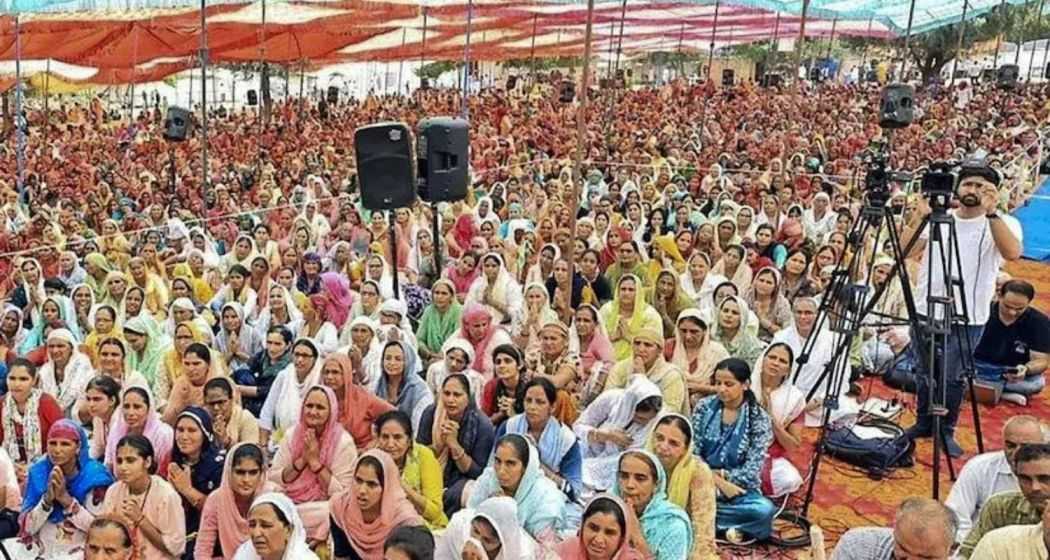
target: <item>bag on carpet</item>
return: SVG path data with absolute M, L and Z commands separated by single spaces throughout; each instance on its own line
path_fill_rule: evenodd
M 903 429 L 894 422 L 878 418 L 865 418 L 858 421 L 829 425 L 824 444 L 824 450 L 828 455 L 860 468 L 868 473 L 870 477 L 877 480 L 886 476 L 896 468 L 913 466 L 914 442 L 908 438 Z

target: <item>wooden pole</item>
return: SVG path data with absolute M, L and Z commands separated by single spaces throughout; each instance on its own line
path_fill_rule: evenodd
M 400 62 L 399 60 L 398 78 L 397 95 L 403 95 L 402 84 L 404 64 L 404 55 L 399 56 Z M 401 47 L 403 52 L 407 37 L 407 28 L 403 28 L 402 40 Z
M 43 132 L 45 146 L 47 143 L 50 124 L 49 99 L 49 90 L 50 74 L 51 60 L 49 57 L 46 61 L 46 66 L 45 71 L 44 104 L 45 124 Z
M 774 72 L 775 70 L 776 57 L 779 49 L 779 34 L 780 14 L 777 10 L 773 36 L 771 40 L 770 51 L 767 73 Z
M 999 54 L 1001 46 L 1003 33 L 1001 32 L 997 34 L 994 54 L 993 69 L 998 69 L 998 64 Z M 999 17 L 1005 19 L 1006 11 L 1006 0 L 1002 0 L 999 7 Z
M 534 14 L 533 19 L 530 53 L 530 87 L 533 82 L 534 84 L 535 68 L 535 54 L 536 38 L 538 14 Z
M 900 81 L 907 82 L 907 67 L 910 54 L 910 43 L 916 0 L 912 0 L 910 4 L 908 21 L 905 36 L 904 47 L 902 53 Z
M 805 37 L 805 28 L 810 0 L 803 0 L 802 10 L 798 36 L 796 41 L 795 50 L 795 61 L 793 71 L 795 84 L 799 81 L 797 78 L 799 66 L 801 66 L 802 57 L 802 53 Z
M 966 25 L 966 18 L 968 11 L 968 0 L 964 0 L 963 10 L 961 15 L 958 35 L 951 75 L 951 84 L 954 85 L 959 59 L 961 54 Z
M 575 257 L 573 248 L 576 232 L 576 210 L 580 202 L 583 179 L 583 171 L 582 167 L 584 155 L 587 150 L 586 134 L 587 114 L 591 73 L 591 58 L 594 8 L 595 0 L 587 0 L 587 17 L 585 31 L 585 40 L 580 99 L 576 118 L 577 122 L 577 146 L 574 165 L 574 179 L 572 187 L 573 202 L 567 205 L 571 210 L 569 228 L 572 240 L 568 252 L 568 257 L 570 273 L 570 286 L 564 295 L 566 299 L 565 307 L 571 310 L 572 282 L 575 272 Z
M 713 63 L 715 48 L 715 43 L 720 7 L 720 0 L 716 1 L 710 41 L 709 46 L 709 54 L 707 68 L 707 75 L 706 79 L 709 83 L 712 78 Z
M 1027 0 L 1026 1 L 1023 6 L 1019 28 L 1017 32 L 1017 47 L 1015 53 L 1014 65 L 1019 65 L 1020 61 L 1020 55 L 1024 41 L 1025 36 L 1024 29 L 1025 17 L 1028 4 Z
M 619 69 L 620 59 L 622 52 L 625 18 L 627 0 L 623 0 L 621 7 L 619 36 L 617 42 L 616 61 L 615 59 L 614 73 L 618 73 Z

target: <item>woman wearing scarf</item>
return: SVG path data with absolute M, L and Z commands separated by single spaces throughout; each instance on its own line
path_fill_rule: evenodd
M 156 316 L 163 313 L 164 307 L 168 300 L 167 288 L 163 279 L 156 274 L 148 270 L 145 259 L 140 256 L 135 256 L 129 261 L 128 272 L 130 286 L 140 288 L 144 293 L 144 306 L 152 315 Z
M 87 531 L 96 514 L 101 510 L 103 493 L 115 480 L 103 465 L 89 457 L 87 438 L 83 431 L 70 420 L 60 420 L 51 426 L 47 433 L 47 440 L 61 442 L 41 460 L 33 463 L 28 472 L 20 519 L 22 534 L 32 542 L 31 557 L 59 558 L 82 555 Z M 61 494 L 56 493 L 48 502 L 48 491 L 51 481 L 56 479 L 61 481 Z M 5 546 L 12 547 L 16 543 L 10 540 Z
M 601 492 L 610 489 L 615 481 L 618 458 L 623 451 L 641 448 L 652 426 L 662 407 L 660 388 L 643 376 L 637 375 L 632 377 L 626 389 L 612 389 L 603 393 L 589 405 L 573 426 L 573 430 L 582 444 L 583 462 L 583 481 L 587 487 Z
M 214 313 L 220 313 L 223 306 L 228 302 L 236 302 L 242 305 L 245 316 L 250 317 L 255 316 L 258 302 L 258 296 L 248 283 L 250 272 L 243 265 L 233 264 L 226 275 L 226 281 L 215 296 L 209 301 L 207 307 Z
M 219 269 L 227 274 L 234 266 L 238 266 L 248 269 L 251 265 L 251 261 L 259 254 L 256 249 L 255 243 L 251 236 L 246 233 L 241 233 L 237 237 L 233 245 L 232 251 L 229 251 L 220 258 Z M 246 279 L 250 276 L 246 275 Z
M 322 293 L 325 297 L 325 315 L 337 329 L 342 329 L 348 320 L 355 298 L 347 279 L 344 275 L 328 272 L 321 275 Z
M 655 309 L 662 319 L 664 338 L 670 338 L 674 335 L 676 322 L 680 314 L 685 310 L 695 306 L 694 300 L 687 295 L 684 289 L 680 288 L 677 273 L 669 269 L 665 269 L 659 273 L 653 290 L 646 293 L 646 301 Z
M 49 432 L 51 426 L 63 418 L 62 409 L 52 396 L 38 388 L 38 372 L 34 365 L 24 359 L 18 358 L 11 363 L 7 378 L 7 393 L 0 402 L 0 443 L 14 462 L 19 473 L 19 480 L 24 479 L 24 469 L 46 453 L 46 441 L 41 437 Z
M 20 345 L 16 347 L 21 355 L 27 355 L 35 349 L 44 346 L 46 342 L 45 328 L 66 328 L 78 342 L 83 338 L 78 324 L 75 306 L 71 299 L 63 295 L 55 294 L 45 298 L 40 307 L 39 320 L 35 320 L 32 328 L 28 330 Z
M 758 338 L 752 321 L 757 321 L 744 299 L 737 296 L 728 296 L 718 305 L 714 325 L 711 335 L 712 340 L 721 344 L 730 355 L 741 359 L 747 362 L 757 360 L 766 344 Z
M 721 344 L 711 339 L 709 326 L 698 309 L 688 309 L 679 316 L 674 338 L 667 343 L 664 350 L 665 358 L 683 373 L 690 397 L 690 408 L 702 397 L 714 392 L 711 378 L 716 364 L 730 355 Z
M 774 438 L 761 473 L 762 493 L 773 498 L 789 495 L 802 487 L 803 481 L 797 469 L 786 456 L 802 443 L 803 414 L 806 406 L 805 394 L 788 380 L 794 361 L 794 353 L 787 343 L 775 343 L 768 347 L 753 369 L 751 387 L 759 404 L 770 417 Z
M 791 305 L 783 294 L 781 288 L 782 283 L 779 270 L 772 267 L 765 267 L 758 271 L 753 280 L 745 301 L 758 318 L 759 322 L 758 336 L 762 341 L 767 342 L 778 332 L 792 323 Z
M 113 421 L 113 426 L 106 440 L 105 465 L 111 469 L 115 467 L 116 449 L 118 441 L 128 435 L 141 435 L 147 438 L 153 446 L 157 472 L 162 476 L 166 476 L 174 439 L 174 432 L 172 427 L 162 421 L 156 410 L 153 396 L 147 387 L 139 385 L 131 385 L 122 390 L 120 410 Z
M 602 557 L 612 560 L 641 560 L 645 558 L 632 544 L 629 536 L 641 534 L 638 518 L 619 497 L 611 495 L 601 495 L 591 500 L 584 511 L 581 526 L 577 534 L 559 544 L 555 550 L 560 560 L 597 560 Z M 618 533 L 616 536 L 605 534 L 600 530 L 594 528 L 587 522 L 599 515 L 606 517 L 611 516 L 617 521 Z
M 569 426 L 577 419 L 579 409 L 573 393 L 575 391 L 580 369 L 579 356 L 572 352 L 569 345 L 569 329 L 554 316 L 550 321 L 543 324 L 538 333 L 540 341 L 526 351 L 526 374 L 529 379 L 546 378 L 557 388 L 557 397 L 554 407 L 554 415 L 560 421 Z
M 524 292 L 525 302 L 524 312 L 519 322 L 511 327 L 512 331 L 512 338 L 518 346 L 527 350 L 534 349 L 539 343 L 538 336 L 539 332 L 544 325 L 559 321 L 558 314 L 551 308 L 549 296 L 545 286 L 539 283 L 532 283 L 526 287 Z
M 22 316 L 23 316 L 22 310 L 12 304 L 8 303 L 4 305 L 2 319 L 0 319 L 0 335 L 2 335 L 4 343 L 8 350 L 8 354 L 17 354 L 19 349 L 30 332 L 23 324 Z M 8 355 L 0 356 L 0 361 L 7 361 Z
M 449 254 L 453 258 L 459 258 L 464 254 L 469 251 L 471 241 L 478 233 L 478 224 L 476 224 L 474 216 L 469 213 L 462 213 L 456 219 L 451 231 L 446 234 L 445 239 Z
M 525 386 L 523 407 L 524 413 L 513 416 L 497 429 L 496 437 L 500 438 L 505 434 L 520 434 L 530 436 L 537 444 L 545 475 L 572 501 L 582 494 L 583 488 L 582 459 L 581 445 L 576 435 L 569 426 L 559 421 L 553 414 L 557 395 L 556 387 L 546 378 L 532 378 Z
M 271 289 L 277 284 L 273 277 L 271 266 L 267 258 L 262 255 L 257 255 L 252 259 L 250 267 L 250 277 L 246 285 L 256 293 L 256 304 L 255 308 L 256 314 L 248 319 L 255 321 L 258 316 L 269 304 L 269 294 Z
M 240 443 L 229 450 L 222 471 L 221 485 L 207 496 L 201 513 L 200 524 L 194 548 L 194 559 L 201 560 L 232 559 L 239 546 L 251 540 L 247 513 L 254 499 L 263 494 L 276 491 L 278 487 L 266 479 L 266 463 L 263 450 L 253 443 Z
M 493 310 L 479 303 L 467 304 L 461 317 L 460 329 L 452 336 L 466 340 L 474 347 L 474 360 L 471 367 L 486 379 L 486 383 L 492 379 L 494 367 L 493 358 L 493 350 L 504 344 L 512 344 L 511 336 L 501 327 L 494 322 Z
M 662 331 L 662 320 L 658 312 L 645 302 L 641 294 L 643 286 L 637 275 L 625 274 L 617 283 L 616 294 L 612 301 L 603 305 L 600 311 L 602 325 L 610 335 L 614 351 L 614 358 L 618 361 L 631 357 L 631 343 L 639 331 L 648 330 Z
M 442 348 L 443 360 L 434 363 L 427 369 L 426 378 L 428 389 L 432 394 L 439 396 L 444 379 L 449 375 L 456 373 L 465 375 L 471 386 L 471 393 L 475 395 L 481 395 L 485 385 L 485 379 L 481 374 L 473 370 L 470 365 L 474 360 L 473 347 L 465 340 L 458 338 L 449 338 Z
M 652 278 L 657 276 L 662 270 L 672 270 L 676 275 L 685 271 L 686 267 L 686 260 L 682 255 L 678 248 L 673 235 L 668 234 L 660 236 L 654 238 L 651 248 L 651 258 L 648 264 L 648 276 Z
M 380 372 L 372 382 L 372 392 L 409 416 L 412 420 L 413 428 L 418 429 L 420 425 L 420 419 L 426 407 L 433 403 L 434 397 L 429 391 L 425 382 L 417 373 L 417 356 L 415 350 L 410 344 L 396 340 L 391 340 L 384 345 L 379 362 Z
M 580 356 L 580 379 L 576 381 L 575 397 L 577 406 L 586 408 L 605 386 L 605 378 L 615 362 L 609 337 L 601 321 L 601 316 L 596 307 L 586 304 L 577 309 L 572 319 L 572 325 L 569 329 L 569 351 Z
M 303 314 L 303 325 L 300 331 L 301 336 L 309 338 L 317 342 L 322 355 L 325 356 L 334 352 L 338 349 L 338 330 L 327 318 L 328 301 L 325 295 L 319 294 L 313 294 L 301 307 Z
M 364 560 L 382 560 L 384 543 L 391 532 L 400 527 L 422 526 L 424 522 L 407 498 L 402 488 L 397 466 L 391 456 L 380 450 L 370 450 L 357 459 L 352 469 L 353 484 L 349 488 L 334 496 L 331 501 L 333 551 L 335 558 L 346 558 L 355 557 Z M 362 490 L 361 485 L 367 485 L 368 490 Z
M 138 371 L 152 385 L 156 384 L 157 375 L 160 375 L 164 356 L 164 347 L 171 345 L 171 340 L 163 334 L 159 325 L 150 318 L 140 316 L 129 319 L 123 326 L 124 336 L 128 344 L 128 349 L 125 367 L 125 371 Z
M 339 421 L 338 402 L 333 391 L 325 386 L 314 385 L 304 393 L 299 420 L 287 437 L 282 441 L 268 473 L 268 478 L 280 486 L 283 492 L 291 498 L 304 522 L 309 539 L 314 542 L 322 542 L 328 539 L 329 529 L 329 499 L 334 501 L 337 494 L 351 487 L 354 474 L 353 464 L 358 455 L 354 440 L 342 427 Z
M 628 506 L 627 515 L 636 517 L 640 526 L 640 534 L 627 535 L 630 541 L 644 556 L 659 560 L 677 560 L 688 558 L 693 542 L 692 526 L 689 517 L 682 508 L 669 501 L 667 495 L 667 477 L 663 465 L 655 455 L 645 450 L 635 450 L 622 453 L 619 458 L 616 482 L 611 493 L 624 500 Z
M 368 257 L 365 272 L 365 280 L 373 280 L 379 288 L 380 295 L 384 300 L 395 297 L 393 286 L 393 274 L 386 259 L 380 254 L 373 254 Z M 401 290 L 403 293 L 403 289 L 400 285 Z
M 437 530 L 444 529 L 448 521 L 443 509 L 443 498 L 444 486 L 441 466 L 430 448 L 414 440 L 410 419 L 401 411 L 393 410 L 381 415 L 374 424 L 377 435 L 377 448 L 389 454 L 399 470 L 403 489 L 407 498 L 422 517 L 428 529 Z
M 730 246 L 723 252 L 722 256 L 711 270 L 712 273 L 723 278 L 728 278 L 737 288 L 739 293 L 746 293 L 750 288 L 753 272 L 750 267 L 745 262 L 746 250 L 742 245 L 735 244 Z
M 514 324 L 522 316 L 524 304 L 521 287 L 505 267 L 503 259 L 498 253 L 488 253 L 481 260 L 482 273 L 471 286 L 465 302 L 468 309 L 472 303 L 480 303 L 492 310 L 495 323 L 501 325 Z
M 105 256 L 97 252 L 87 254 L 84 258 L 84 264 L 87 275 L 84 281 L 92 290 L 95 299 L 100 300 L 105 297 L 106 291 L 106 279 L 111 270 L 111 266 Z
M 450 263 L 444 274 L 445 278 L 449 280 L 455 288 L 455 293 L 458 301 L 463 303 L 470 288 L 481 273 L 481 267 L 479 266 L 479 258 L 475 253 L 467 252 L 459 257 L 454 263 Z
M 360 297 L 353 304 L 349 317 L 353 320 L 361 317 L 365 317 L 373 321 L 378 322 L 381 299 L 378 281 L 366 280 L 361 285 Z M 344 328 L 343 333 L 347 333 Z
M 126 274 L 120 271 L 113 271 L 107 274 L 106 281 L 106 291 L 104 297 L 99 301 L 99 305 L 110 306 L 117 312 L 118 318 L 123 319 L 124 315 L 124 299 L 126 295 L 128 286 L 128 279 Z
M 731 216 L 725 216 L 717 219 L 717 236 L 716 241 L 719 248 L 723 253 L 732 245 L 740 245 L 743 241 L 739 234 L 736 219 Z
M 680 285 L 685 294 L 693 303 L 698 305 L 713 292 L 718 285 L 727 279 L 712 269 L 710 257 L 706 253 L 697 252 L 692 255 L 688 263 L 688 270 L 680 276 Z
M 325 359 L 322 369 L 322 383 L 332 389 L 337 401 L 340 414 L 339 420 L 344 429 L 351 435 L 359 448 L 368 448 L 373 440 L 372 427 L 376 418 L 390 410 L 394 410 L 394 406 L 366 390 L 355 377 L 353 364 L 350 357 L 341 352 L 331 354 Z
M 238 547 L 232 560 L 261 560 L 265 558 L 279 558 L 283 560 L 318 560 L 317 556 L 311 549 L 308 543 L 305 528 L 293 502 L 288 497 L 278 493 L 265 493 L 257 497 L 252 504 L 247 517 L 251 521 L 255 521 L 258 528 L 248 530 L 249 538 Z M 265 531 L 261 528 L 264 523 L 268 526 L 283 525 L 287 535 L 286 539 L 278 542 L 262 537 Z M 250 537 L 254 535 L 261 535 L 258 544 Z M 281 545 L 281 548 L 273 548 L 274 545 Z
M 440 352 L 447 340 L 451 338 L 459 326 L 463 308 L 455 298 L 456 290 L 452 282 L 446 279 L 439 279 L 434 284 L 432 291 L 432 302 L 426 307 L 420 320 L 416 335 L 419 345 L 420 357 L 429 363 L 435 361 L 441 356 Z
M 199 324 L 193 321 L 179 322 L 174 328 L 173 345 L 164 355 L 159 373 L 156 377 L 153 387 L 160 402 L 166 403 L 171 396 L 172 391 L 176 383 L 184 375 L 183 356 L 191 344 L 206 344 L 206 338 Z M 220 364 L 209 364 L 214 366 L 217 371 Z
M 176 416 L 186 407 L 191 406 L 204 407 L 204 387 L 209 380 L 217 378 L 228 378 L 228 373 L 223 366 L 221 359 L 214 350 L 201 343 L 192 343 L 184 351 L 182 361 L 182 374 L 172 385 L 168 401 L 165 406 L 162 418 L 167 424 L 174 425 Z
M 303 318 L 302 313 L 292 297 L 289 291 L 282 286 L 276 285 L 270 290 L 268 305 L 262 311 L 253 326 L 258 337 L 272 326 L 282 325 L 296 336 L 300 336 L 303 325 Z
M 695 436 L 694 453 L 713 469 L 718 496 L 716 525 L 719 532 L 734 528 L 751 538 L 762 540 L 770 536 L 776 507 L 760 493 L 761 480 L 760 476 L 768 449 L 774 438 L 770 418 L 758 402 L 750 387 L 751 377 L 750 367 L 741 358 L 728 358 L 716 366 L 715 377 L 720 386 L 719 393 L 701 400 L 691 418 Z
M 434 552 L 434 560 L 462 560 L 465 551 L 472 545 L 482 558 L 492 558 L 496 560 L 531 560 L 542 556 L 538 554 L 536 541 L 522 528 L 518 515 L 517 505 L 513 498 L 503 496 L 490 498 L 479 504 L 477 508 L 461 510 L 454 515 L 445 532 L 438 536 Z M 487 541 L 494 537 L 498 545 L 488 548 L 472 536 L 476 532 L 484 535 Z M 557 556 L 563 560 L 565 556 Z
M 216 349 L 221 353 L 224 363 L 229 371 L 235 372 L 247 368 L 252 359 L 263 347 L 264 336 L 260 336 L 258 331 L 248 325 L 241 306 L 235 302 L 229 302 L 222 307 L 220 318 L 220 329 L 215 338 Z
M 495 430 L 488 418 L 478 409 L 469 378 L 461 373 L 451 373 L 443 379 L 437 402 L 427 407 L 423 413 L 416 431 L 418 443 L 432 447 L 442 469 L 445 488 L 443 500 L 444 511 L 450 515 L 460 509 L 465 485 L 479 477 L 488 461 L 495 437 Z
M 292 357 L 291 363 L 279 373 L 273 382 L 259 415 L 260 426 L 263 431 L 263 443 L 275 447 L 280 444 L 301 417 L 301 406 L 306 391 L 321 382 L 321 369 L 323 364 L 318 347 L 312 340 L 301 338 L 293 345 L 290 353 Z
M 719 558 L 715 542 L 716 492 L 710 468 L 693 453 L 693 429 L 688 418 L 678 413 L 669 413 L 659 418 L 649 436 L 645 448 L 657 458 L 668 475 L 667 500 L 688 512 L 693 530 L 693 541 L 689 560 L 715 560 Z
M 49 360 L 39 369 L 40 388 L 46 393 L 55 397 L 64 414 L 68 414 L 79 396 L 83 393 L 88 383 L 95 374 L 88 357 L 79 351 L 78 344 L 72 333 L 65 328 L 52 330 L 48 335 L 47 340 Z
M 487 499 L 497 496 L 513 496 L 518 508 L 518 518 L 525 530 L 536 540 L 542 542 L 555 540 L 558 532 L 564 528 L 566 503 L 565 496 L 552 481 L 545 476 L 539 453 L 526 436 L 509 432 L 496 443 L 493 461 L 484 471 L 474 486 L 466 505 L 467 508 L 477 509 Z M 502 464 L 511 475 L 503 479 L 497 476 L 494 464 Z
M 179 414 L 175 424 L 175 445 L 172 451 L 172 459 L 168 469 L 168 480 L 181 497 L 187 535 L 187 549 L 192 551 L 201 520 L 202 510 L 209 495 L 220 486 L 224 467 L 225 455 L 216 443 L 211 417 L 204 409 L 196 407 L 187 407 Z
M 291 350 L 293 336 L 287 329 L 281 326 L 269 328 L 263 342 L 263 349 L 256 353 L 245 369 L 233 371 L 233 376 L 237 383 L 237 389 L 243 399 L 243 407 L 257 417 L 260 417 L 261 410 L 269 394 L 271 388 L 279 373 L 289 366 L 292 359 Z
M 561 252 L 558 246 L 553 243 L 547 243 L 540 249 L 538 261 L 527 269 L 525 280 L 526 285 L 535 284 L 545 284 L 548 279 L 552 276 L 554 268 L 554 263 L 561 258 Z

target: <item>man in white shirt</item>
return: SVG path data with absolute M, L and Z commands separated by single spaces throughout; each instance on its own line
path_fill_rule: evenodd
M 937 370 L 946 372 L 943 406 L 947 409 L 941 428 L 948 454 L 957 458 L 964 452 L 953 437 L 963 399 L 964 386 L 961 374 L 964 370 L 964 355 L 976 348 L 985 324 L 988 320 L 1000 267 L 1007 261 L 1017 260 L 1022 254 L 1022 234 L 1020 224 L 1011 216 L 998 213 L 1000 174 L 982 162 L 966 163 L 959 172 L 955 196 L 961 204 L 948 214 L 954 223 L 960 258 L 947 258 L 952 249 L 948 244 L 948 224 L 931 226 L 919 232 L 920 219 L 930 214 L 930 207 L 926 198 L 920 198 L 913 220 L 904 229 L 902 240 L 907 244 L 916 234 L 923 233 L 922 240 L 913 247 L 913 253 L 923 251 L 916 287 L 915 302 L 918 313 L 926 315 L 928 296 L 954 295 L 956 313 L 962 314 L 962 299 L 954 285 L 945 286 L 945 276 L 961 279 L 964 286 L 967 316 L 965 326 L 952 328 L 944 355 L 938 350 Z M 933 375 L 925 358 L 928 335 L 918 332 L 913 334 L 908 358 L 902 366 L 911 370 L 917 385 L 918 414 L 916 424 L 907 431 L 911 439 L 931 437 L 933 429 L 929 384 Z M 943 260 L 940 246 L 932 256 L 929 230 L 939 226 L 945 254 Z M 945 260 L 953 263 L 949 274 L 945 274 L 942 267 Z
M 1003 429 L 1004 450 L 985 453 L 974 457 L 965 464 L 945 501 L 945 505 L 954 511 L 959 522 L 955 540 L 961 544 L 977 519 L 983 505 L 992 495 L 1003 492 L 1020 490 L 1013 469 L 1013 457 L 1022 444 L 1044 443 L 1046 438 L 1039 420 L 1032 416 L 1020 415 L 1009 419 Z

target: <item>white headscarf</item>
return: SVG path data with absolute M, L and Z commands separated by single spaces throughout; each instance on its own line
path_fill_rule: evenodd
M 437 540 L 434 555 L 435 560 L 460 560 L 463 548 L 470 539 L 473 521 L 479 517 L 485 519 L 495 530 L 501 545 L 501 553 L 493 560 L 524 560 L 536 557 L 536 543 L 522 527 L 518 517 L 517 504 L 512 497 L 491 497 L 479 504 L 476 509 L 464 509 L 454 515 L 445 531 Z
M 292 500 L 283 494 L 274 492 L 258 496 L 252 503 L 251 509 L 263 504 L 270 504 L 281 513 L 291 526 L 292 532 L 288 539 L 285 550 L 282 556 L 282 560 L 318 560 L 317 556 L 310 549 L 306 541 L 306 532 L 301 518 Z M 250 539 L 241 545 L 233 556 L 233 560 L 262 560 Z
M 79 344 L 72 332 L 63 328 L 51 331 L 47 337 L 47 341 L 58 340 L 65 342 L 73 349 L 64 371 L 63 381 L 60 386 L 56 381 L 55 364 L 51 358 L 42 366 L 39 373 L 40 387 L 44 392 L 55 397 L 64 412 L 68 412 L 81 394 L 85 391 L 88 384 L 95 374 L 89 358 L 78 350 Z

